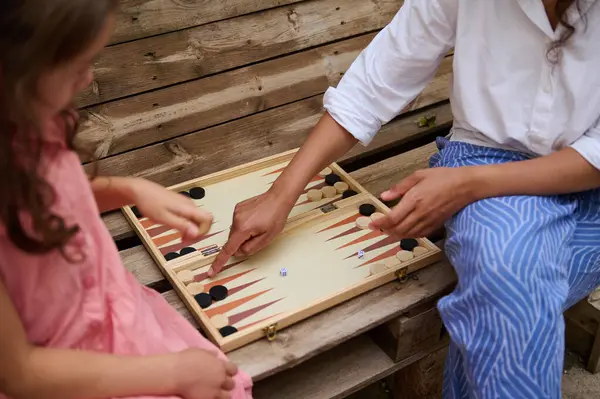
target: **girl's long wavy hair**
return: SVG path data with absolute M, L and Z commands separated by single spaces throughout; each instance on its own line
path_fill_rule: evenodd
M 42 157 L 42 130 L 31 114 L 32 105 L 37 95 L 36 90 L 40 74 L 75 57 L 94 41 L 105 25 L 107 18 L 116 8 L 119 0 L 0 0 L 0 222 L 4 227 L 9 238 L 18 248 L 29 253 L 39 254 L 58 249 L 62 251 L 67 243 L 78 231 L 78 226 L 66 226 L 64 219 L 50 210 L 55 200 L 55 192 L 40 172 L 40 161 Z M 63 114 L 66 125 L 68 145 L 72 147 L 72 141 L 77 130 L 76 119 L 68 117 L 74 112 L 66 109 Z M 22 219 L 23 214 L 27 215 L 33 230 L 28 233 Z M 17 147 L 27 151 L 14 151 Z

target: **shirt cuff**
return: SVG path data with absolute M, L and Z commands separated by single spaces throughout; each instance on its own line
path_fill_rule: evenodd
M 363 107 L 358 104 L 343 91 L 331 86 L 326 92 L 324 96 L 323 105 L 332 118 L 360 142 L 363 146 L 368 146 L 382 126 L 380 121 L 375 116 L 367 115 L 368 111 Z
M 585 159 L 596 168 L 600 169 L 600 128 L 591 128 L 585 135 L 581 137 L 570 146 L 575 150 Z

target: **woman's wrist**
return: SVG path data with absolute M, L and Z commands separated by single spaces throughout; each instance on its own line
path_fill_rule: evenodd
M 463 167 L 465 178 L 464 189 L 468 196 L 470 202 L 478 201 L 494 195 L 493 191 L 494 184 L 492 175 L 486 164 L 481 166 L 471 166 Z
M 285 206 L 289 207 L 293 207 L 296 202 L 302 193 L 304 188 L 297 185 L 292 184 L 293 182 L 289 180 L 278 178 L 273 184 L 269 190 L 267 195 L 271 195 L 278 200 L 277 201 Z

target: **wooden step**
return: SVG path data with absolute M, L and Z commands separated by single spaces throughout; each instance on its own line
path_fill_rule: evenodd
M 398 363 L 394 363 L 369 337 L 362 335 L 336 347 L 314 358 L 299 366 L 257 383 L 254 388 L 254 398 L 259 399 L 332 399 L 343 398 L 419 360 L 431 352 L 440 348 L 433 347 L 418 353 Z

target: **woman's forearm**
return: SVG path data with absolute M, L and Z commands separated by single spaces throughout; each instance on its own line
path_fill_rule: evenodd
M 357 144 L 358 140 L 337 123 L 329 114 L 325 113 L 318 123 L 312 130 L 308 138 L 295 155 L 291 162 L 273 185 L 272 189 L 287 202 L 294 203 L 300 195 L 308 183 L 314 176 L 328 165 L 349 151 L 353 146 Z
M 4 375 L 5 379 L 10 382 L 6 393 L 17 399 L 100 399 L 112 397 L 151 395 L 158 396 L 176 394 L 176 387 L 174 356 L 170 355 L 139 357 L 130 357 L 81 351 L 44 348 L 33 348 L 19 368 L 15 368 L 13 375 Z
M 570 147 L 552 154 L 529 160 L 509 163 L 470 167 L 472 172 L 472 186 L 477 199 L 502 196 L 517 195 L 531 195 L 536 196 L 565 194 L 584 191 L 600 187 L 600 171 L 593 166 L 576 151 Z

